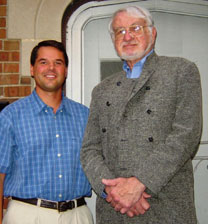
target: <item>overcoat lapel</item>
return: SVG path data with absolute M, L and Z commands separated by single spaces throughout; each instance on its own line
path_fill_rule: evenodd
M 120 85 L 120 90 L 114 92 L 117 96 L 114 98 L 122 98 L 122 102 L 119 103 L 121 104 L 117 107 L 117 111 L 114 111 L 114 113 L 111 121 L 116 124 L 123 116 L 125 112 L 126 108 L 127 105 L 132 98 L 138 93 L 151 77 L 154 74 L 157 62 L 158 56 L 154 53 L 152 53 L 147 59 L 144 65 L 143 70 L 139 78 L 137 79 L 127 79 L 124 72 L 120 75 L 117 81 L 117 83 L 119 82 L 121 86 Z M 123 95 L 122 96 L 122 97 L 119 96 Z
M 126 105 L 127 104 L 129 99 L 136 84 L 136 80 L 128 79 L 127 79 L 125 74 L 123 71 L 122 73 L 116 81 L 115 85 L 116 87 L 116 83 L 120 83 L 119 86 L 120 84 L 119 88 L 115 88 L 115 89 L 113 92 L 113 96 L 112 96 L 115 100 L 119 101 L 119 105 L 118 103 L 117 106 L 114 112 L 114 113 L 111 114 L 111 120 L 112 124 L 117 124 L 118 122 L 121 118 L 123 113 L 124 113 Z
M 133 90 L 132 91 L 128 100 L 126 103 L 126 104 L 138 93 L 150 78 L 154 72 L 154 70 L 153 69 L 149 70 L 151 69 L 146 69 L 144 68 L 142 72 L 140 77 L 139 77 Z
M 135 85 L 131 87 L 133 88 L 129 88 L 128 97 L 124 103 L 121 111 L 122 115 L 121 113 L 122 116 L 125 111 L 125 109 L 129 101 L 138 93 L 151 77 L 154 73 L 155 71 L 155 67 L 157 59 L 157 55 L 154 53 L 147 58 L 147 59 L 145 63 L 141 74 L 139 78 L 137 80 L 136 78 Z M 149 66 L 150 65 L 152 66 Z

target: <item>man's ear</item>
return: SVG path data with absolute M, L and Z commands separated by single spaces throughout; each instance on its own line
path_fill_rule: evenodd
M 32 78 L 34 78 L 34 74 L 33 67 L 34 66 L 30 65 L 30 73 Z
M 152 37 L 154 42 L 155 42 L 157 35 L 157 31 L 155 27 L 153 27 L 152 30 Z
M 65 78 L 67 78 L 68 72 L 68 68 L 66 68 L 65 71 Z

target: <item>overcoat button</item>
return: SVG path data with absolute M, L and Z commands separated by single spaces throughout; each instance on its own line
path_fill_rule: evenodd
M 106 131 L 106 129 L 104 128 L 102 128 L 102 132 L 105 133 Z
M 127 111 L 126 110 L 124 111 L 122 116 L 125 117 L 127 117 Z
M 153 142 L 153 137 L 150 137 L 148 138 L 149 142 Z
M 125 117 L 127 117 L 127 113 L 125 112 L 123 115 L 123 117 L 127 118 Z
M 121 82 L 119 80 L 117 83 L 117 86 L 120 86 L 121 84 Z
M 150 86 L 146 86 L 146 90 L 150 90 Z
M 152 111 L 149 109 L 147 111 L 148 114 L 151 114 Z
M 109 101 L 107 101 L 106 104 L 108 106 L 110 106 L 111 105 Z

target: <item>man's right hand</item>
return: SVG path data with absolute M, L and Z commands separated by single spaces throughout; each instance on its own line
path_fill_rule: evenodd
M 108 201 L 114 209 L 122 214 L 126 214 L 130 217 L 132 217 L 138 215 L 143 214 L 151 207 L 146 199 L 152 197 L 145 192 L 144 191 L 142 192 L 140 197 L 138 197 L 138 201 L 133 201 L 135 202 L 130 205 L 132 206 L 127 207 L 117 202 L 116 196 L 114 199 L 114 193 L 111 192 L 117 192 L 118 194 L 118 189 L 115 187 L 118 187 L 117 182 L 119 183 L 119 180 L 126 179 L 124 178 L 118 178 L 120 179 L 115 179 L 114 183 L 113 185 L 111 181 L 110 184 L 106 184 L 109 183 L 104 181 L 103 182 L 105 185 L 106 183 L 105 190 L 108 195 L 106 199 L 107 203 Z M 123 185 L 125 184 L 121 185 L 121 188 L 125 186 Z M 126 189 L 128 189 L 127 187 Z
M 130 217 L 139 216 L 137 215 L 142 215 L 150 208 L 150 204 L 149 203 L 146 199 L 150 198 L 152 196 L 150 195 L 145 192 L 144 192 L 141 197 L 139 201 L 137 201 L 137 203 L 129 209 L 130 210 L 125 213 Z

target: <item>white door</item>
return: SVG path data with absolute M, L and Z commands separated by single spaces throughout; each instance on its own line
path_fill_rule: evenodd
M 195 175 L 195 194 L 197 211 L 198 223 L 202 224 L 206 224 L 208 219 L 208 208 L 207 204 L 208 196 L 208 106 L 208 77 L 207 73 L 208 69 L 208 46 L 207 42 L 208 32 L 208 1 L 196 0 L 166 1 L 162 0 L 148 1 L 139 1 L 111 0 L 100 2 L 90 2 L 82 6 L 75 11 L 68 23 L 66 42 L 67 50 L 70 59 L 69 68 L 69 77 L 66 83 L 66 92 L 69 97 L 88 106 L 89 106 L 93 87 L 100 82 L 102 78 L 116 70 L 121 69 L 120 61 L 116 54 L 108 32 L 108 26 L 109 18 L 116 9 L 131 5 L 136 5 L 143 6 L 149 9 L 153 16 L 158 33 L 157 42 L 155 47 L 157 54 L 169 56 L 179 56 L 184 57 L 196 63 L 200 71 L 202 83 L 203 95 L 203 134 L 199 151 L 193 162 Z M 95 214 L 94 209 L 95 196 L 93 193 L 93 199 L 89 201 L 93 214 Z

